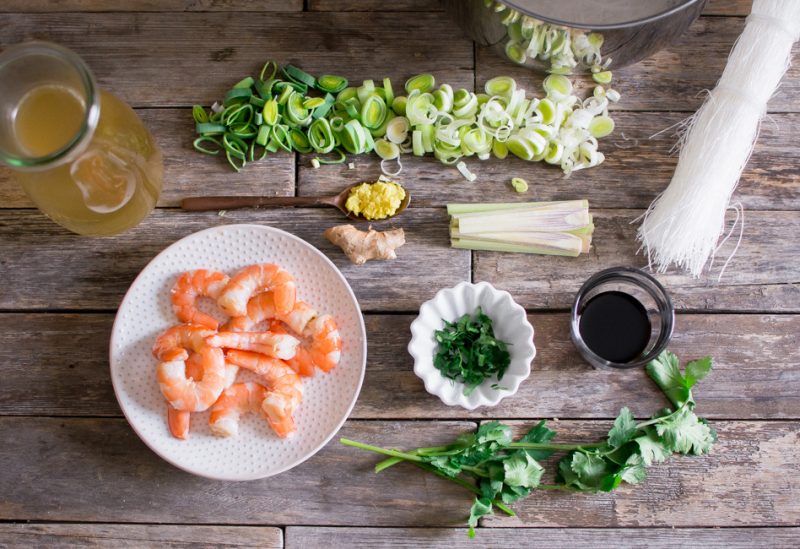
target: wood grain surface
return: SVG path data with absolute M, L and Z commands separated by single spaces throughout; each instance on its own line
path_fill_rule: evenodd
M 644 549 L 673 549 L 677 547 L 702 547 L 710 549 L 748 549 L 756 545 L 778 549 L 794 549 L 800 542 L 800 528 L 728 528 L 724 529 L 698 528 L 687 529 L 683 528 L 585 528 L 579 529 L 547 528 L 479 529 L 475 540 L 468 540 L 466 528 L 416 528 L 412 529 L 388 528 L 295 527 L 291 526 L 286 529 L 286 549 L 300 549 L 325 546 L 339 548 L 368 549 L 381 548 L 414 549 L 421 547 L 432 549 L 448 549 L 455 547 L 478 545 L 483 548 L 500 549 L 532 548 L 571 549 L 581 546 L 602 546 Z
M 435 397 L 428 394 L 413 371 L 413 362 L 406 350 L 411 315 L 368 314 L 365 319 L 369 344 L 369 363 L 361 395 L 351 416 L 364 419 L 505 418 L 557 417 L 562 418 L 613 418 L 624 405 L 643 415 L 666 405 L 663 397 L 641 370 L 613 372 L 595 371 L 581 360 L 569 339 L 568 314 L 539 313 L 530 315 L 537 352 L 530 379 L 521 385 L 517 395 L 504 399 L 498 407 L 470 412 L 443 404 Z M 6 382 L 0 396 L 0 415 L 39 416 L 121 416 L 107 373 L 106 351 L 111 331 L 113 314 L 17 314 L 0 314 L 0 364 L 5 364 Z M 715 367 L 712 376 L 694 390 L 704 415 L 716 419 L 800 419 L 800 349 L 797 344 L 800 316 L 791 315 L 682 314 L 678 315 L 671 349 L 686 360 L 714 351 Z M 586 394 L 592 394 L 591 406 L 587 406 Z
M 136 549 L 157 548 L 203 547 L 212 548 L 241 547 L 257 547 L 265 549 L 280 549 L 283 545 L 282 529 L 271 527 L 192 526 L 158 525 L 86 524 L 26 524 L 0 524 L 0 547 L 46 547 L 50 549 L 63 549 L 83 547 L 107 547 Z
M 55 225 L 36 210 L 0 210 L 0 264 L 5 272 L 16 280 L 29 282 L 11 292 L 0 292 L 0 309 L 116 309 L 128 287 L 135 277 L 158 252 L 181 237 L 209 227 L 237 223 L 259 223 L 287 230 L 304 239 L 325 253 L 342 271 L 352 286 L 363 310 L 416 310 L 421 303 L 431 298 L 438 288 L 451 286 L 470 277 L 470 252 L 449 248 L 446 214 L 440 209 L 411 209 L 403 215 L 407 244 L 398 250 L 398 259 L 390 262 L 373 261 L 362 266 L 353 265 L 340 250 L 321 236 L 324 229 L 348 221 L 334 209 L 307 209 L 249 210 L 228 211 L 223 217 L 214 212 L 184 212 L 177 210 L 156 210 L 145 223 L 130 231 L 111 239 L 92 239 L 73 235 Z M 391 220 L 374 224 L 376 228 L 392 227 L 396 224 Z M 427 273 L 422 278 L 416 273 Z
M 171 522 L 274 525 L 463 526 L 472 497 L 464 489 L 405 464 L 376 475 L 371 468 L 379 459 L 372 454 L 332 442 L 313 458 L 279 477 L 243 483 L 221 483 L 195 477 L 166 465 L 141 442 L 122 419 L 69 418 L 0 418 L 0 459 L 14 468 L 0 478 L 0 515 L 7 520 L 130 522 L 159 522 L 168 508 Z M 721 436 L 711 456 L 676 458 L 670 464 L 653 467 L 644 485 L 624 488 L 612 494 L 544 494 L 514 505 L 520 516 L 512 520 L 495 516 L 483 521 L 488 526 L 586 527 L 655 526 L 754 526 L 767 523 L 777 526 L 795 525 L 800 518 L 800 501 L 794 496 L 800 488 L 800 427 L 797 423 L 774 421 L 713 421 Z M 341 436 L 373 444 L 403 448 L 442 444 L 475 426 L 469 422 L 350 421 L 342 429 Z M 609 430 L 610 421 L 557 421 L 553 426 L 562 442 L 596 440 Z
M 303 10 L 303 0 L 126 0 L 122 1 L 116 0 L 4 0 L 0 5 L 0 12 L 154 12 L 209 11 L 213 12 L 228 11 L 269 11 L 278 12 Z

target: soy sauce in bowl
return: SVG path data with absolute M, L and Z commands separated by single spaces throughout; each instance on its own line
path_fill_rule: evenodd
M 614 267 L 595 274 L 586 281 L 578 292 L 572 305 L 570 330 L 572 339 L 583 359 L 596 368 L 611 369 L 623 369 L 643 366 L 656 357 L 665 349 L 671 337 L 674 324 L 674 311 L 670 298 L 661 284 L 646 272 L 630 267 Z
M 652 328 L 647 311 L 640 301 L 628 294 L 618 291 L 608 291 L 594 296 L 585 305 L 579 321 L 579 331 L 584 342 L 594 353 L 608 361 L 616 363 L 627 363 L 642 355 L 651 337 Z

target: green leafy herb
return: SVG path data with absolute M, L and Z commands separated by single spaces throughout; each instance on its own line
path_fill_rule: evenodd
M 496 375 L 498 381 L 502 378 L 510 363 L 510 357 L 506 343 L 495 338 L 492 325 L 492 319 L 483 313 L 479 306 L 474 319 L 468 313 L 454 322 L 444 321 L 445 328 L 434 332 L 438 347 L 434 360 L 434 365 L 444 377 L 463 383 L 465 387 L 463 393 L 467 396 L 486 379 Z
M 346 439 L 339 439 L 342 444 L 385 455 L 390 457 L 377 464 L 375 470 L 379 472 L 405 461 L 462 486 L 475 494 L 468 519 L 469 537 L 474 537 L 479 518 L 492 514 L 495 508 L 511 516 L 515 514 L 507 505 L 527 497 L 535 490 L 560 490 L 584 492 L 612 491 L 623 483 L 640 484 L 646 479 L 648 466 L 665 461 L 675 452 L 683 454 L 707 454 L 716 440 L 716 433 L 705 421 L 694 414 L 695 403 L 689 390 L 712 370 L 712 360 L 707 358 L 688 363 L 682 374 L 676 355 L 666 352 L 647 366 L 646 372 L 678 409 L 662 409 L 649 420 L 637 423 L 629 408 L 622 408 L 605 441 L 579 444 L 563 444 L 550 442 L 557 435 L 542 420 L 515 442 L 511 428 L 497 421 L 483 423 L 475 433 L 464 433 L 448 445 L 415 449 L 408 452 L 374 446 Z M 554 484 L 541 484 L 545 469 L 539 462 L 558 452 L 566 452 L 557 465 Z

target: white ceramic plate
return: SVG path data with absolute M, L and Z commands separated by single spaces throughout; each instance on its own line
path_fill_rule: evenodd
M 113 386 L 123 413 L 137 434 L 157 454 L 174 465 L 193 474 L 221 480 L 251 480 L 278 474 L 299 464 L 313 455 L 329 441 L 345 421 L 355 403 L 363 381 L 366 362 L 366 338 L 363 318 L 352 290 L 343 276 L 330 260 L 308 243 L 284 231 L 260 225 L 227 225 L 200 231 L 175 242 L 152 260 L 131 285 L 118 311 L 111 335 L 110 363 Z M 239 435 L 233 439 L 211 436 L 208 426 L 208 412 L 192 414 L 190 439 L 182 441 L 172 437 L 166 425 L 166 402 L 160 392 L 155 375 L 156 361 L 149 352 L 155 339 L 164 329 L 178 323 L 171 309 L 169 291 L 181 272 L 199 268 L 215 269 L 231 274 L 245 265 L 273 261 L 293 274 L 298 283 L 298 296 L 320 311 L 334 315 L 343 340 L 342 362 L 331 372 L 304 379 L 304 400 L 295 414 L 297 431 L 292 438 L 279 439 L 260 416 L 249 414 L 242 416 Z M 249 372 L 239 372 L 239 381 L 255 380 Z
M 535 347 L 533 343 L 533 328 L 527 320 L 525 310 L 505 291 L 498 290 L 486 282 L 476 283 L 463 282 L 452 288 L 440 290 L 434 297 L 421 306 L 419 315 L 411 324 L 412 339 L 407 349 L 414 359 L 414 373 L 423 380 L 427 392 L 438 396 L 447 405 L 457 405 L 472 410 L 480 406 L 494 406 L 504 398 L 514 394 L 522 381 L 530 375 L 530 366 L 535 354 Z M 479 306 L 492 320 L 495 337 L 508 343 L 511 362 L 502 379 L 497 381 L 496 376 L 487 379 L 468 396 L 463 395 L 464 384 L 442 377 L 432 362 L 438 345 L 433 334 L 444 327 L 444 320 L 453 322 L 465 314 L 473 315 Z M 501 388 L 492 388 L 493 384 Z

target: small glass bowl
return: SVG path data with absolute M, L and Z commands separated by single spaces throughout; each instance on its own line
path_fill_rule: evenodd
M 653 277 L 641 270 L 629 267 L 613 267 L 597 273 L 588 279 L 579 290 L 572 305 L 570 330 L 572 340 L 583 358 L 595 368 L 615 370 L 641 367 L 657 357 L 667 346 L 672 336 L 674 325 L 674 309 L 670 298 L 663 286 Z M 580 333 L 579 326 L 581 316 L 586 305 L 590 300 L 599 294 L 612 291 L 624 293 L 634 298 L 644 306 L 651 324 L 651 336 L 642 353 L 630 362 L 622 363 L 611 362 L 593 352 L 585 343 Z

